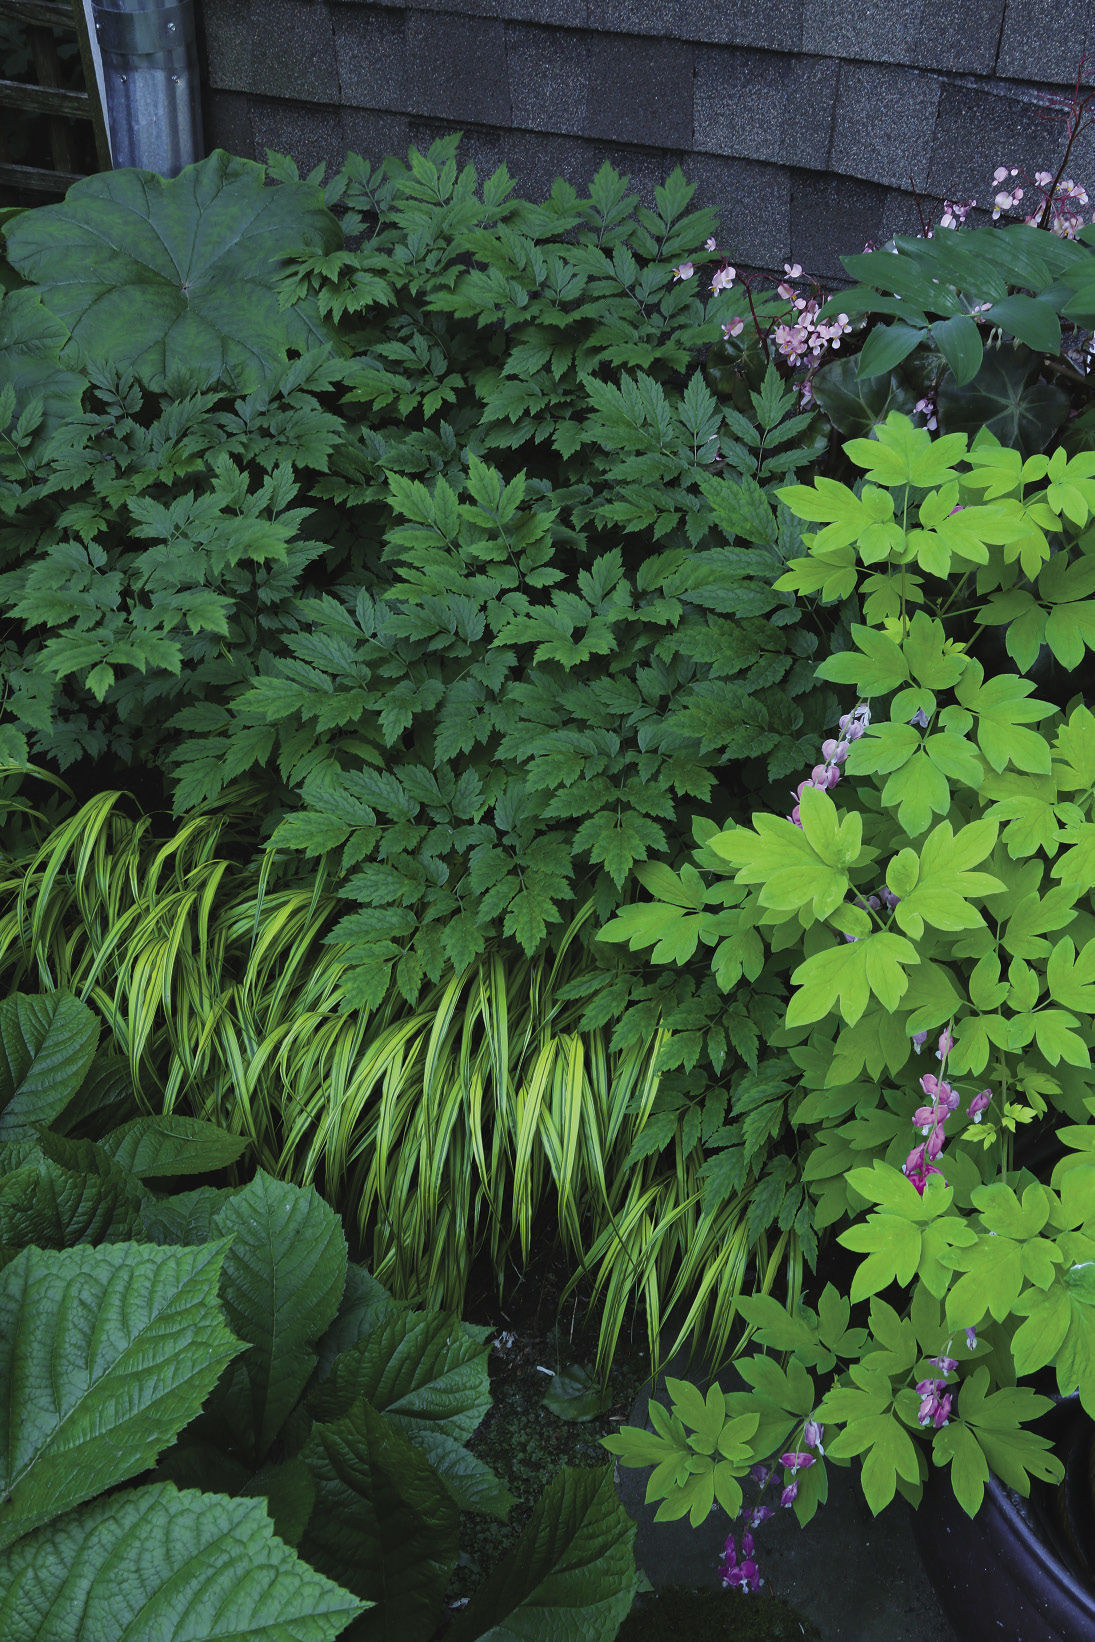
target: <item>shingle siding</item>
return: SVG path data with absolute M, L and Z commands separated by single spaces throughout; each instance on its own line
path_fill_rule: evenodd
M 336 169 L 350 151 L 374 161 L 457 128 L 465 133 L 461 152 L 483 175 L 505 162 L 524 196 L 543 198 L 557 175 L 584 189 L 605 158 L 627 174 L 645 203 L 676 162 L 697 185 L 696 202 L 720 210 L 724 245 L 742 266 L 776 269 L 793 258 L 819 277 L 841 277 L 839 255 L 917 224 L 913 187 L 928 198 L 991 198 L 991 172 L 997 164 L 1054 169 L 1064 149 L 1064 127 L 1045 119 L 1037 94 L 1070 92 L 1083 41 L 1095 52 L 1095 0 L 864 0 L 852 8 L 841 0 L 406 0 L 198 0 L 205 144 L 262 159 L 266 146 L 292 154 L 303 172 L 324 158 Z M 1095 132 L 1075 148 L 1069 171 L 1095 193 Z

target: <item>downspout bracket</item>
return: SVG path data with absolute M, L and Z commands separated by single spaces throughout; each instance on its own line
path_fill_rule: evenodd
M 104 10 L 93 4 L 92 9 L 95 21 L 97 39 L 101 50 L 126 56 L 158 54 L 194 43 L 194 9 L 191 0 L 183 0 L 182 4 L 174 4 L 147 11 L 127 12 Z

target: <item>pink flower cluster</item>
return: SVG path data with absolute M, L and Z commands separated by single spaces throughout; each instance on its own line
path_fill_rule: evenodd
M 911 1180 L 919 1195 L 923 1196 L 928 1178 L 933 1174 L 943 1175 L 936 1163 L 944 1148 L 946 1123 L 959 1106 L 961 1097 L 955 1089 L 941 1077 L 928 1073 L 920 1078 L 920 1087 L 932 1105 L 916 1108 L 911 1121 L 925 1139 L 910 1151 L 902 1167 L 903 1173 Z M 991 1102 L 991 1090 L 985 1089 L 971 1099 L 966 1115 L 974 1122 L 980 1122 L 982 1114 Z M 948 1027 L 940 1036 L 937 1053 L 943 1071 L 947 1057 L 954 1045 L 954 1039 Z M 918 1054 L 927 1034 L 917 1033 L 912 1040 Z
M 801 825 L 799 799 L 808 786 L 830 791 L 841 779 L 841 766 L 846 759 L 852 742 L 862 737 L 870 723 L 870 711 L 868 705 L 860 703 L 849 713 L 842 716 L 839 721 L 840 739 L 827 739 L 822 745 L 823 761 L 814 766 L 809 778 L 801 782 L 792 794 L 796 801 L 789 819 L 796 825 Z
M 807 298 L 796 295 L 792 287 L 784 283 L 777 288 L 780 295 L 791 302 L 797 316 L 794 322 L 776 325 L 773 335 L 779 352 L 793 367 L 805 361 L 807 354 L 816 366 L 827 348 L 839 350 L 841 337 L 850 331 L 849 316 L 845 313 L 838 314 L 834 320 L 819 322 L 816 318 L 822 304 L 815 297 Z M 796 263 L 793 268 L 801 275 L 801 270 Z
M 728 1535 L 718 1567 L 721 1582 L 724 1588 L 734 1588 L 746 1593 L 758 1590 L 763 1583 L 754 1556 L 754 1544 L 752 1535 L 747 1531 L 742 1534 L 741 1549 L 743 1560 L 739 1563 L 737 1559 L 737 1548 L 733 1533 Z
M 939 1370 L 939 1377 L 923 1380 L 917 1383 L 916 1390 L 921 1398 L 918 1420 L 921 1426 L 933 1425 L 937 1430 L 948 1423 L 953 1400 L 951 1392 L 945 1391 L 946 1379 L 958 1366 L 956 1360 L 942 1353 L 929 1361 Z
M 1050 211 L 1046 227 L 1058 237 L 1074 239 L 1085 221 L 1080 208 L 1091 204 L 1085 189 L 1071 178 L 1062 180 L 1053 188 L 1053 173 L 1040 171 L 1034 174 L 1034 184 L 1041 192 L 1041 199 L 1032 213 L 1022 219 L 1026 225 L 1038 226 L 1048 205 Z M 1024 187 L 1009 180 L 1019 176 L 1018 168 L 1001 166 L 993 173 L 993 184 L 998 190 L 994 197 L 993 220 L 997 220 L 1003 212 L 1013 210 L 1024 198 Z
M 763 1584 L 755 1559 L 752 1531 L 774 1515 L 773 1508 L 758 1501 L 775 1475 L 775 1466 L 754 1465 L 749 1475 L 758 1486 L 757 1503 L 747 1510 L 743 1505 L 742 1514 L 745 1524 L 741 1542 L 742 1562 L 738 1562 L 737 1546 L 732 1532 L 727 1538 L 718 1567 L 722 1586 L 747 1592 L 757 1590 Z M 823 1427 L 812 1418 L 805 1421 L 803 1435 L 804 1449 L 784 1452 L 780 1457 L 780 1463 L 786 1471 L 780 1502 L 782 1508 L 792 1507 L 798 1492 L 797 1474 L 815 1464 L 815 1454 L 824 1456 Z

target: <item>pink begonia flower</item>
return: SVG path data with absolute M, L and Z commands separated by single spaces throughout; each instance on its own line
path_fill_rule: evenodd
M 986 1088 L 972 1098 L 966 1114 L 975 1123 L 981 1123 L 983 1113 L 990 1103 L 992 1096 L 991 1090 Z
M 790 279 L 796 279 L 802 276 L 802 267 L 797 262 L 793 264 L 789 263 L 784 263 L 784 272 Z
M 777 285 L 777 292 L 780 297 L 789 302 L 793 300 L 795 296 L 794 288 L 785 282 Z
M 674 280 L 688 280 L 692 278 L 694 274 L 694 265 L 689 261 L 683 262 L 672 270 Z
M 744 327 L 744 320 L 740 316 L 736 316 L 721 326 L 723 337 L 727 339 L 741 334 Z
M 709 237 L 705 242 L 705 249 L 710 252 L 714 251 L 716 248 L 716 241 L 714 237 Z
M 731 289 L 736 279 L 736 271 L 733 267 L 727 266 L 716 271 L 711 283 L 711 291 L 716 294 L 721 291 Z

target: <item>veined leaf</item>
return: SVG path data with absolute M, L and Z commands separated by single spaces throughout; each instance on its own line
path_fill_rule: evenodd
M 50 1252 L 29 1248 L 0 1273 L 0 1501 L 0 1547 L 151 1465 L 195 1414 L 240 1344 L 225 1326 L 217 1299 L 217 1282 L 227 1245 L 221 1241 L 196 1248 L 159 1249 L 130 1243 Z
M 0 1556 L 0 1631 L 6 1642 L 112 1642 L 123 1637 L 150 1639 L 171 1637 L 172 1642 L 332 1642 L 367 1606 L 302 1562 L 276 1535 L 264 1503 L 157 1484 L 91 1503 L 30 1534 Z
M 250 1185 L 229 1199 L 213 1218 L 214 1232 L 233 1239 L 225 1260 L 220 1289 L 230 1323 L 251 1348 L 237 1367 L 236 1376 L 245 1376 L 250 1393 L 251 1440 L 256 1458 L 262 1460 L 301 1394 L 317 1362 L 315 1344 L 336 1315 L 346 1281 L 347 1245 L 338 1217 L 311 1188 L 306 1191 L 274 1180 L 260 1169 Z
M 38 1125 L 50 1125 L 76 1095 L 94 1060 L 99 1028 L 96 1017 L 88 1006 L 62 990 L 39 996 L 17 994 L 0 1000 L 0 1142 L 33 1139 Z
M 632 1546 L 635 1528 L 617 1499 L 611 1468 L 588 1470 L 564 1466 L 542 1495 L 520 1540 L 480 1589 L 449 1632 L 450 1642 L 509 1642 L 518 1637 L 530 1642 L 551 1642 L 563 1633 L 590 1642 L 612 1642 L 631 1606 L 637 1583 Z

